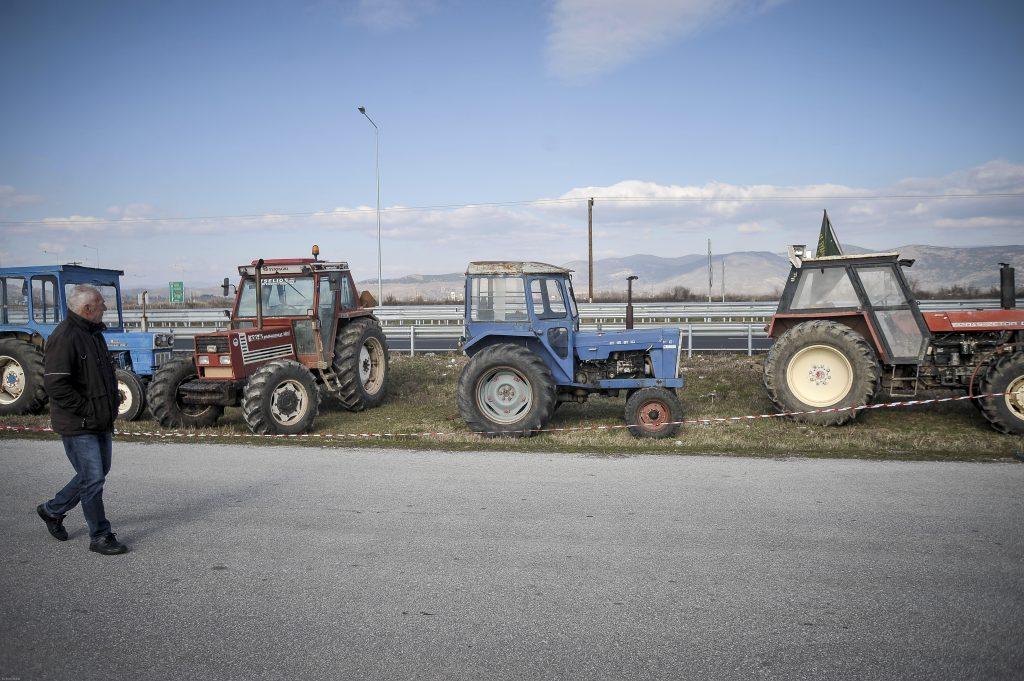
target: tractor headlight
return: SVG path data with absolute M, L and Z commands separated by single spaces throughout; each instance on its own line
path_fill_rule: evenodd
M 230 355 L 221 355 L 218 359 L 220 365 L 231 365 L 231 359 Z
M 210 360 L 209 356 L 203 355 L 202 355 L 198 357 L 198 364 L 201 365 L 209 365 L 210 361 Z
M 173 344 L 173 336 L 174 335 L 170 334 L 159 333 L 154 335 L 154 343 L 155 347 L 171 347 Z

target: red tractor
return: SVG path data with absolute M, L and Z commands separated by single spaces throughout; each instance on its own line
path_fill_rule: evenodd
M 1000 394 L 972 400 L 995 429 L 1005 433 L 1024 434 L 1024 310 L 1015 309 L 1014 270 L 1005 263 L 1001 269 L 1001 310 L 967 309 L 921 313 L 901 269 L 914 263 L 891 253 L 808 257 L 803 246 L 790 247 L 792 269 L 767 334 L 775 340 L 764 363 L 764 383 L 771 398 L 782 411 L 795 412 L 866 406 L 884 389 L 888 396 L 915 395 L 919 388 L 963 389 L 971 395 Z M 794 415 L 799 422 L 823 425 L 838 425 L 855 419 L 858 409 Z
M 190 359 L 173 361 L 159 368 L 147 391 L 153 417 L 164 427 L 204 427 L 213 425 L 228 406 L 241 406 L 244 419 L 253 432 L 261 434 L 295 434 L 309 431 L 318 412 L 322 393 L 336 398 L 344 408 L 355 411 L 380 405 L 386 392 L 388 371 L 388 347 L 379 322 L 372 312 L 375 301 L 367 291 L 357 298 L 353 279 L 346 262 L 320 262 L 316 245 L 311 259 L 258 260 L 239 268 L 240 277 L 229 330 L 195 336 L 195 355 Z M 224 296 L 229 294 L 230 283 L 224 278 Z

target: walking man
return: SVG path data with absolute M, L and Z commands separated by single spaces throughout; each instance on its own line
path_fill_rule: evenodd
M 46 344 L 44 383 L 51 402 L 51 419 L 53 430 L 61 435 L 66 454 L 76 474 L 54 497 L 36 508 L 52 536 L 61 541 L 69 539 L 63 523 L 66 513 L 80 503 L 90 532 L 90 551 L 106 555 L 127 553 L 128 547 L 117 541 L 105 514 L 102 496 L 104 482 L 111 465 L 113 425 L 120 399 L 114 369 L 102 331 L 107 327 L 101 321 L 106 308 L 101 292 L 92 286 L 81 285 L 75 287 L 67 297 L 68 317 L 57 326 Z

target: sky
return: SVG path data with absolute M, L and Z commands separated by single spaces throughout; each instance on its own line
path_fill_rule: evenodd
M 126 286 L 215 283 L 254 258 L 305 257 L 317 242 L 325 260 L 348 260 L 357 280 L 377 277 L 375 129 L 356 109 L 363 105 L 379 129 L 383 277 L 463 271 L 470 259 L 535 259 L 559 264 L 587 257 L 587 198 L 594 197 L 595 258 L 645 253 L 672 256 L 703 252 L 709 237 L 715 251 L 784 251 L 787 244 L 813 242 L 826 208 L 842 241 L 880 250 L 910 243 L 950 246 L 1024 244 L 1024 2 L 763 0 L 560 0 L 497 2 L 462 0 L 347 0 L 200 2 L 6 0 L 0 11 L 0 266 L 76 261 L 126 270 Z

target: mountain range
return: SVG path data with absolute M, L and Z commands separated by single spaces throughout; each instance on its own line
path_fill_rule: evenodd
M 944 247 L 914 244 L 889 249 L 899 252 L 902 258 L 914 259 L 915 263 L 906 273 L 915 288 L 922 291 L 935 291 L 953 286 L 987 289 L 999 285 L 999 262 L 1008 262 L 1018 270 L 1018 285 L 1024 284 L 1024 245 L 963 247 Z M 595 260 L 595 293 L 625 292 L 627 276 L 636 275 L 640 278 L 634 282 L 634 291 L 646 294 L 668 292 L 677 287 L 684 287 L 700 295 L 708 291 L 708 259 L 706 253 L 672 257 L 638 254 Z M 725 292 L 731 296 L 770 295 L 780 293 L 790 267 L 786 254 L 763 251 L 742 251 L 712 256 L 713 294 L 720 297 L 722 289 L 722 267 L 724 262 Z M 447 274 L 413 275 L 383 280 L 385 294 L 406 301 L 419 296 L 431 300 L 462 300 L 464 273 L 456 272 Z M 574 270 L 573 279 L 578 298 L 582 299 L 587 289 L 587 263 L 581 259 L 565 263 L 556 263 Z M 358 282 L 358 288 L 375 291 L 376 279 Z M 871 251 L 867 249 L 846 245 L 843 250 L 849 254 Z

